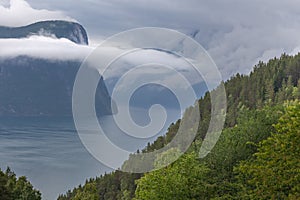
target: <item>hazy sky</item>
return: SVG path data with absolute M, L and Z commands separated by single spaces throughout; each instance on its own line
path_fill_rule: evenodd
M 7 25 L 16 26 L 30 23 L 34 21 L 49 19 L 61 19 L 74 20 L 80 22 L 86 29 L 93 44 L 97 44 L 100 40 L 118 32 L 138 27 L 151 26 L 171 28 L 187 34 L 191 34 L 198 30 L 196 38 L 208 51 L 220 69 L 225 79 L 237 72 L 244 73 L 248 73 L 259 60 L 267 60 L 284 52 L 291 54 L 298 52 L 300 45 L 300 1 L 296 0 L 287 0 L 283 1 L 277 0 L 232 0 L 220 1 L 212 0 L 208 1 L 196 0 L 151 0 L 66 0 L 62 1 L 58 0 L 28 0 L 28 4 L 22 0 L 11 0 L 12 5 L 9 9 L 9 0 L 0 0 L 4 6 L 0 7 L 0 25 Z

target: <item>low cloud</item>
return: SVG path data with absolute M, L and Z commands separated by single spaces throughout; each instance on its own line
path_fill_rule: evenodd
M 1 0 L 0 3 L 0 26 L 9 26 L 14 27 L 27 25 L 38 21 L 53 20 L 62 20 L 75 21 L 75 20 L 67 16 L 62 12 L 58 11 L 52 11 L 44 9 L 35 9 L 30 6 L 25 0 L 10 0 L 10 2 Z
M 79 45 L 70 41 L 70 40 L 62 38 L 62 39 L 40 36 L 30 36 L 32 37 L 17 39 L 0 39 L 0 58 L 4 59 L 8 59 L 13 58 L 19 56 L 27 56 L 35 58 L 49 59 L 54 60 L 83 60 L 94 48 L 84 45 Z
M 53 60 L 62 60 L 60 61 L 75 60 L 82 61 L 90 55 L 94 51 L 96 47 L 76 44 L 67 39 L 63 38 L 59 39 L 54 37 L 49 37 L 35 35 L 25 38 L 0 39 L 0 59 L 12 59 L 19 56 L 28 56 L 34 58 Z M 183 59 L 168 53 L 155 50 L 141 50 L 132 52 L 129 54 L 124 55 L 116 60 L 105 72 L 105 78 L 112 79 L 122 76 L 127 71 L 137 66 L 145 64 L 154 63 L 171 67 L 189 77 L 189 79 L 194 84 L 198 82 L 201 78 L 194 73 L 192 66 Z M 105 58 L 109 58 L 112 55 L 119 54 L 123 51 L 117 47 L 105 47 L 104 51 L 101 51 L 106 55 L 101 55 Z M 90 65 L 97 67 L 99 71 L 103 70 L 106 66 L 97 66 L 99 60 L 97 56 L 94 61 L 93 59 L 88 60 Z M 151 70 L 144 73 L 152 74 Z M 175 78 L 173 82 L 177 82 Z
M 284 52 L 289 53 L 294 53 L 300 45 L 300 12 L 299 14 L 300 1 L 294 0 L 267 0 L 263 1 L 257 0 L 247 0 L 243 1 L 235 0 L 220 1 L 212 0 L 208 1 L 204 0 L 190 0 L 186 1 L 178 0 L 166 0 L 162 1 L 156 0 L 151 1 L 141 0 L 88 0 L 76 0 L 76 2 L 71 0 L 60 1 L 60 0 L 43 1 L 37 0 L 27 0 L 31 3 L 36 6 L 62 10 L 66 11 L 72 16 L 76 17 L 87 29 L 93 40 L 98 37 L 102 39 L 116 33 L 133 28 L 149 26 L 171 28 L 188 34 L 192 34 L 198 31 L 196 38 L 205 48 L 211 55 L 220 69 L 225 79 L 238 72 L 243 73 L 248 73 L 259 59 L 267 60 Z

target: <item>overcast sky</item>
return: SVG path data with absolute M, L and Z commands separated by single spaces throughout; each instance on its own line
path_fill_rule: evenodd
M 7 25 L 16 26 L 30 23 L 34 21 L 49 19 L 62 19 L 78 21 L 85 27 L 93 44 L 97 44 L 100 40 L 118 32 L 138 27 L 151 26 L 171 28 L 187 34 L 191 34 L 198 30 L 196 38 L 208 51 L 220 69 L 225 79 L 237 72 L 244 73 L 248 73 L 259 60 L 267 60 L 284 52 L 291 54 L 298 52 L 300 45 L 300 1 L 296 0 L 243 0 L 230 0 L 222 1 L 211 0 L 207 1 L 195 0 L 151 0 L 63 0 L 27 0 L 31 7 L 22 0 L 12 0 L 12 7 L 8 8 L 9 4 L 9 0 L 0 0 L 3 6 L 0 9 L 0 25 Z

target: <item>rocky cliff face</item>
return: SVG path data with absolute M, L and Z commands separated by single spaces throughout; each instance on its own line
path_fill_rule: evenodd
M 86 30 L 79 24 L 74 22 L 60 21 L 41 21 L 43 22 L 38 22 L 27 26 L 21 27 L 6 27 L 0 26 L 0 38 L 22 38 L 27 37 L 33 35 L 40 35 L 49 37 L 64 38 L 68 39 L 78 44 L 81 44 L 88 45 L 88 38 Z
M 72 116 L 72 92 L 76 74 L 80 66 L 80 62 L 76 61 L 52 61 L 41 59 L 36 59 L 28 57 L 17 57 L 17 58 L 0 61 L 0 116 Z M 103 80 L 100 80 L 96 95 L 96 108 L 98 116 L 100 116 L 112 114 L 111 107 L 111 100 Z

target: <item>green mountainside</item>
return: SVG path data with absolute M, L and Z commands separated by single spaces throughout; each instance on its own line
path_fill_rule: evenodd
M 228 101 L 228 111 L 224 130 L 217 144 L 204 160 L 198 158 L 198 153 L 202 140 L 205 136 L 210 118 L 210 97 L 209 93 L 199 100 L 201 118 L 197 137 L 187 153 L 174 163 L 169 166 L 159 170 L 143 174 L 133 174 L 116 171 L 93 179 L 87 180 L 85 185 L 77 187 L 58 197 L 59 200 L 78 200 L 91 199 L 112 200 L 143 199 L 147 200 L 176 199 L 180 200 L 187 199 L 300 199 L 300 147 L 299 143 L 300 139 L 300 82 L 300 54 L 293 56 L 283 55 L 279 58 L 272 59 L 267 63 L 260 62 L 249 75 L 243 75 L 237 74 L 225 83 Z M 180 122 L 180 120 L 170 126 L 166 135 L 158 138 L 153 144 L 149 144 L 142 152 L 148 152 L 158 149 L 169 143 L 176 133 Z M 186 112 L 184 116 L 188 116 L 193 109 L 191 106 Z M 132 155 L 129 160 L 135 156 Z
M 124 200 L 130 199 L 147 200 L 176 199 L 180 200 L 187 199 L 300 199 L 300 142 L 300 89 L 300 54 L 293 56 L 283 55 L 279 58 L 272 59 L 267 63 L 260 62 L 249 75 L 243 75 L 237 74 L 225 83 L 228 102 L 228 111 L 224 130 L 216 146 L 204 159 L 199 159 L 198 154 L 202 140 L 205 136 L 210 118 L 210 97 L 209 93 L 199 100 L 201 118 L 197 137 L 187 153 L 174 163 L 169 166 L 159 170 L 143 174 L 133 174 L 116 171 L 93 179 L 87 180 L 85 185 L 78 187 L 59 196 L 58 200 L 77 200 L 90 199 L 113 200 L 119 199 Z M 148 152 L 158 149 L 169 143 L 176 133 L 179 126 L 180 120 L 170 126 L 166 135 L 158 138 L 153 144 L 149 144 L 142 152 Z M 194 108 L 190 107 L 183 116 L 188 117 Z M 134 159 L 133 154 L 129 159 Z

